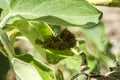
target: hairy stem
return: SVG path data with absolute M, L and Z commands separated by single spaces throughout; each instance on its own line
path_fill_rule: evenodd
M 11 18 L 17 15 L 13 14 L 9 14 L 7 15 L 6 15 L 0 23 L 0 28 L 2 28 L 6 25 L 10 18 Z

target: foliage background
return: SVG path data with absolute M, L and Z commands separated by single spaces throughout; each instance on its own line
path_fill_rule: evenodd
M 90 68 L 90 72 L 103 74 L 109 71 L 109 67 L 111 66 L 115 66 L 114 62 L 115 58 L 115 56 L 119 57 L 119 37 L 115 37 L 120 34 L 119 33 L 118 29 L 119 25 L 116 25 L 119 20 L 120 22 L 119 15 L 119 8 L 117 9 L 113 8 L 112 13 L 118 13 L 118 15 L 117 19 L 115 18 L 116 16 L 116 14 L 108 14 L 111 13 L 112 8 L 98 7 L 97 8 L 104 12 L 103 17 L 103 21 L 104 21 L 107 27 L 104 26 L 102 22 L 96 25 L 98 27 L 88 28 L 68 27 L 68 29 L 76 35 L 79 41 L 79 43 L 78 50 L 83 51 L 87 56 L 88 61 L 88 65 Z M 71 77 L 80 72 L 81 57 L 76 55 L 71 58 L 71 56 L 65 59 L 64 58 L 69 55 L 65 53 L 70 53 L 69 56 L 73 55 L 68 51 L 64 52 L 63 50 L 62 54 L 63 52 L 62 56 L 59 51 L 52 51 L 46 50 L 46 51 L 49 55 L 47 55 L 47 62 L 38 55 L 36 51 L 33 50 L 33 47 L 26 38 L 18 38 L 14 45 L 15 46 L 15 50 L 17 54 L 21 53 L 26 54 L 24 53 L 28 53 L 34 56 L 35 57 L 41 58 L 41 60 L 54 70 L 54 71 L 56 74 L 58 80 L 62 80 L 62 78 L 63 76 L 65 80 L 69 80 Z M 39 23 L 33 21 L 29 22 L 29 23 L 23 20 L 24 21 L 17 21 L 12 25 L 8 25 L 5 27 L 10 26 L 15 27 L 19 29 L 23 35 L 24 34 L 27 37 L 40 53 L 41 52 L 43 51 L 35 45 L 34 40 L 38 35 L 36 34 L 32 36 L 34 36 L 33 39 L 30 37 L 29 33 L 29 28 L 26 27 L 28 26 L 34 29 L 33 31 L 35 34 L 34 30 L 36 30 L 38 33 L 39 35 L 39 28 L 35 28 L 36 24 L 38 26 L 42 26 L 40 31 L 44 30 L 45 27 L 49 34 L 44 34 L 38 36 L 43 36 L 38 38 L 42 40 L 43 40 L 48 36 L 44 36 L 51 34 L 51 31 L 45 26 L 49 26 L 43 23 L 39 24 Z M 50 78 L 52 79 L 49 75 L 50 74 L 52 74 L 51 70 L 47 69 L 44 69 L 45 67 L 43 64 L 37 64 L 39 63 L 30 56 L 29 55 L 25 55 L 27 56 L 16 57 L 17 59 L 12 59 L 16 62 L 13 63 L 11 64 L 17 64 L 18 61 L 21 65 L 25 63 L 18 60 L 19 59 L 20 59 L 30 64 L 35 66 L 39 72 L 40 73 L 42 73 L 42 71 L 37 66 L 41 67 L 42 69 L 43 65 L 44 67 L 42 70 L 46 71 L 44 72 L 43 72 L 45 75 L 48 74 L 48 79 Z M 51 27 L 54 32 L 59 33 L 62 27 L 63 28 L 67 26 L 52 25 L 50 24 Z M 13 5 L 17 7 L 12 7 L 11 5 L 11 9 L 10 13 L 19 12 L 19 7 L 14 4 Z M 26 17 L 26 14 L 20 12 L 20 14 L 23 17 L 31 19 L 37 17 L 33 15 L 32 16 L 28 15 Z M 59 21 L 56 21 L 51 23 L 59 24 L 64 23 L 60 20 L 55 18 L 56 17 L 51 17 L 54 19 Z M 4 63 L 6 63 L 5 66 L 7 65 L 6 70 L 8 70 L 11 66 L 6 59 Z M 78 21 L 73 22 L 73 23 L 78 24 L 78 23 L 83 24 L 87 22 L 84 20 L 80 20 L 80 22 Z M 52 21 L 46 18 L 40 18 L 41 20 L 46 21 L 49 23 Z M 9 36 L 11 32 L 7 32 L 12 29 L 8 28 L 5 28 L 4 30 L 6 31 Z M 65 17 L 57 15 L 57 17 L 64 19 L 66 19 L 66 21 L 70 20 L 66 18 Z M 14 69 L 20 73 L 22 72 L 16 68 L 18 68 L 18 66 L 16 65 L 13 66 L 15 67 Z M 3 71 L 2 68 L 4 67 L 1 67 L 1 74 L 5 73 L 4 74 L 3 76 L 5 76 L 6 71 Z M 97 22 L 94 17 L 90 17 L 93 18 L 93 22 Z M 59 64 L 54 64 L 57 63 L 60 59 L 64 59 L 58 63 Z M 24 65 L 22 66 L 28 68 L 32 69 L 30 67 Z M 4 12 L 5 13 L 1 16 L 3 17 L 7 13 L 9 12 Z M 106 13 L 105 12 L 107 10 L 109 10 L 110 8 L 110 12 Z M 18 32 L 16 36 L 22 35 Z M 3 57 L 1 54 L 1 61 L 3 61 Z M 116 19 L 117 21 L 113 22 L 110 21 Z M 65 22 L 64 24 L 71 25 L 73 25 Z M 20 25 L 21 22 L 24 26 L 25 27 L 21 27 L 21 23 Z M 6 10 L 8 6 L 6 5 L 2 8 L 6 7 Z M 48 14 L 43 12 L 42 14 L 46 15 Z M 26 58 L 31 61 L 26 61 L 25 58 Z M 45 57 L 45 54 L 44 53 L 41 55 Z M 24 29 L 28 30 L 28 32 L 24 31 Z M 45 78 L 43 74 L 40 74 L 43 76 L 44 80 Z M 34 12 L 30 14 L 34 14 L 37 15 Z M 15 37 L 13 37 L 13 43 Z M 53 54 L 54 54 L 53 60 L 52 58 Z M 58 10 L 58 13 L 55 14 L 60 14 Z M 38 17 L 41 15 L 37 14 Z M 12 75 L 13 75 L 14 78 L 14 74 L 9 74 Z M 49 14 L 56 15 L 51 13 Z M 89 19 L 86 20 L 89 22 Z M 36 53 L 36 55 L 32 54 L 35 53 Z M 53 10 L 53 12 L 55 11 L 57 10 Z M 108 23 L 110 22 L 110 26 Z M 90 24 L 88 25 L 92 25 L 94 24 Z M 107 35 L 103 34 L 106 33 Z M 54 53 L 57 53 L 57 55 L 55 54 Z M 21 11 L 23 9 L 22 7 Z M 52 10 L 53 9 L 49 10 L 52 11 Z M 96 13 L 98 12 L 96 11 L 95 11 Z M 107 18 L 108 20 L 108 21 L 106 20 Z M 48 70 L 49 73 L 47 73 Z M 50 9 L 45 9 L 48 10 Z M 82 14 L 85 12 L 81 13 Z M 78 13 L 73 13 L 76 14 Z M 51 54 L 48 53 L 53 53 Z M 51 63 L 53 64 L 48 64 Z M 9 77 L 11 76 L 6 76 Z

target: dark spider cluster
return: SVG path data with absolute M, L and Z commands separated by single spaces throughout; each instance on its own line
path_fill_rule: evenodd
M 55 50 L 53 49 L 62 50 L 67 50 L 75 46 L 76 44 L 76 42 L 75 35 L 68 30 L 66 29 L 68 28 L 66 28 L 62 30 L 60 34 L 56 35 L 52 35 L 44 41 L 42 42 L 41 40 L 37 39 L 36 39 L 35 43 L 41 45 L 45 48 L 48 49 L 50 49 Z

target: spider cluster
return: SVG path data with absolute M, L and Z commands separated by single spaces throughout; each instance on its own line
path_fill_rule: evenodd
M 67 29 L 66 27 L 65 29 L 64 29 L 59 33 L 61 34 L 53 35 L 52 35 L 48 38 L 42 42 L 41 40 L 37 39 L 35 41 L 36 44 L 41 45 L 45 48 L 48 49 L 50 49 L 55 50 L 53 49 L 62 50 L 67 50 L 75 46 L 76 44 L 76 42 L 75 35 L 68 30 Z

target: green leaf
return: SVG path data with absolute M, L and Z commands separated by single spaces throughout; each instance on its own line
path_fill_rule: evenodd
M 81 58 L 80 56 L 76 55 L 70 58 L 67 58 L 61 61 L 60 60 L 60 64 L 64 65 L 66 68 L 72 71 L 76 71 L 76 74 L 80 72 Z M 73 73 L 72 72 L 72 74 L 73 74 Z
M 28 22 L 24 20 L 18 20 L 20 21 L 15 21 L 14 26 L 15 24 L 15 27 L 19 29 L 22 34 L 26 36 L 37 50 L 39 53 L 40 54 L 50 63 L 54 64 L 59 62 L 61 60 L 68 56 L 72 56 L 74 54 L 68 50 L 61 51 L 59 50 L 46 50 L 46 54 L 44 51 L 44 48 L 40 47 L 42 46 L 35 43 L 36 38 L 37 39 L 41 40 L 42 41 L 43 41 L 51 35 L 53 35 L 53 33 L 49 26 L 46 24 L 42 22 L 40 22 L 32 21 Z M 37 55 L 36 52 L 34 55 Z M 39 56 L 35 56 L 37 57 Z M 54 55 L 54 59 L 53 57 Z
M 69 50 L 63 50 L 65 51 L 56 50 L 46 50 L 46 58 L 48 62 L 52 64 L 56 64 L 57 63 L 63 59 L 67 58 L 67 57 L 75 55 Z
M 57 56 L 54 52 L 53 54 L 48 53 L 47 55 L 46 53 L 46 59 L 48 63 L 52 64 L 56 64 L 60 61 L 66 57 L 62 57 L 58 55 Z
M 4 9 L 9 7 L 10 0 L 0 0 L 0 8 Z
M 84 0 L 11 0 L 10 6 L 10 10 L 8 14 L 11 15 L 19 15 L 27 19 L 33 19 L 47 22 L 48 23 L 54 24 L 67 25 L 83 25 L 88 24 L 92 25 L 98 23 L 101 18 L 102 14 L 102 13 L 95 8 L 86 1 Z
M 49 68 L 45 65 L 39 61 L 34 59 L 31 55 L 27 54 L 26 55 L 22 55 L 16 58 L 13 58 L 12 61 L 13 68 L 17 77 L 17 80 L 56 80 L 54 74 L 50 68 Z
M 15 78 L 18 80 L 34 80 L 34 79 L 38 80 L 42 80 L 42 79 L 38 72 L 35 68 L 35 67 L 27 63 L 25 63 L 25 62 L 15 58 L 13 58 L 12 63 L 15 73 L 17 77 Z
M 3 55 L 7 57 L 8 55 L 5 49 L 4 48 L 2 43 L 1 42 L 0 40 L 0 51 Z
M 34 21 L 27 22 L 26 20 L 17 20 L 19 21 L 15 21 L 14 26 L 18 29 L 19 29 L 21 33 L 25 35 L 27 38 L 28 36 L 28 40 L 30 37 L 30 41 L 35 44 L 35 40 L 38 39 L 42 41 L 43 41 L 51 35 L 53 34 L 53 33 L 51 29 L 46 23 Z
M 28 22 L 24 20 L 18 20 L 20 21 L 15 21 L 14 26 L 18 29 L 19 29 L 22 34 L 29 39 L 29 40 L 33 45 L 35 48 L 39 53 L 40 55 L 41 53 L 43 57 L 45 54 L 44 49 L 42 48 L 40 47 L 42 46 L 35 43 L 36 39 L 38 39 L 42 41 L 45 41 L 43 40 L 49 37 L 49 36 L 53 34 L 53 32 L 52 31 L 46 23 L 33 21 Z M 37 53 L 36 55 L 35 53 L 34 56 L 38 57 Z
M 106 70 L 108 70 L 109 66 L 111 66 L 115 65 L 110 63 L 114 63 L 113 62 L 112 58 L 109 57 L 109 53 L 105 53 L 104 51 L 105 51 L 108 40 L 106 35 L 105 32 L 104 25 L 101 21 L 100 23 L 95 26 L 94 26 L 90 28 L 84 28 L 83 31 L 85 35 L 87 38 L 86 42 L 83 40 L 79 41 L 79 45 L 80 51 L 81 49 L 84 53 L 85 52 L 88 57 L 88 64 L 90 68 L 90 71 L 93 71 L 91 70 L 95 71 L 99 71 L 98 69 L 100 68 L 98 67 L 105 66 L 106 66 Z M 85 44 L 89 42 L 89 41 L 93 44 L 92 47 L 93 48 L 91 52 L 90 49 L 91 51 L 90 47 L 92 46 L 88 47 L 87 45 L 89 44 Z
M 0 49 L 1 51 L 4 55 L 10 57 L 8 58 L 12 58 L 14 55 L 15 54 L 14 51 L 13 47 L 11 43 L 8 38 L 7 34 L 2 30 L 0 28 L 0 42 L 1 40 L 0 45 Z
M 84 73 L 80 73 L 78 74 L 74 76 L 73 76 L 71 80 L 88 80 L 88 75 Z
M 43 79 L 44 80 L 56 80 L 55 76 L 53 72 L 49 67 L 44 65 L 45 64 L 38 62 L 40 61 L 34 60 L 34 63 L 33 63 L 39 72 Z
M 9 12 L 10 0 L 0 0 L 0 22 Z
M 106 46 L 108 41 L 107 38 L 107 37 L 105 33 L 105 27 L 103 23 L 101 21 L 100 23 L 92 27 L 88 28 L 82 28 L 82 30 L 85 35 L 88 39 L 88 40 L 92 42 L 92 43 L 100 52 L 104 52 Z

